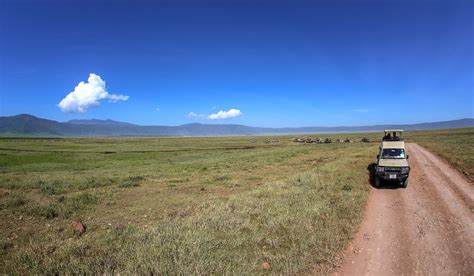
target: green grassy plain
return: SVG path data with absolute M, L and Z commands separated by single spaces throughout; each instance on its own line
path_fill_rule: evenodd
M 316 272 L 327 273 L 338 263 L 338 255 L 347 244 L 360 223 L 368 194 L 368 165 L 374 161 L 379 143 L 359 143 L 360 137 L 378 138 L 381 133 L 342 135 L 318 135 L 322 137 L 342 138 L 349 137 L 356 142 L 352 144 L 301 144 L 290 142 L 291 137 L 139 138 L 88 138 L 44 139 L 34 138 L 0 139 L 0 248 L 1 252 L 0 273 L 180 273 L 257 273 L 262 271 L 262 262 L 268 262 L 272 273 Z M 73 220 L 82 221 L 88 229 L 82 236 L 74 235 L 70 225 Z M 426 134 L 414 132 L 408 139 L 423 141 Z M 473 133 L 471 128 L 465 138 L 462 131 L 454 135 L 468 141 Z M 473 163 L 465 163 L 468 170 Z M 471 155 L 461 160 L 472 160 Z M 276 139 L 280 142 L 267 142 Z
M 408 132 L 407 138 L 408 142 L 413 141 L 419 144 L 440 156 L 446 160 L 457 169 L 466 175 L 466 176 L 471 182 L 474 181 L 474 128 L 466 128 L 462 129 L 453 129 L 441 130 Z

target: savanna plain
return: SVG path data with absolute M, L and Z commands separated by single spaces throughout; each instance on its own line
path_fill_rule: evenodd
M 381 137 L 380 133 L 357 134 L 297 135 L 311 137 L 349 138 L 355 143 L 308 144 L 291 142 L 293 136 L 267 137 L 134 138 L 0 138 L 0 273 L 147 273 L 170 274 L 207 273 L 296 273 L 312 272 L 329 273 L 341 263 L 341 254 L 360 225 L 370 189 L 370 164 L 374 162 Z M 423 146 L 442 157 L 472 181 L 474 148 L 474 128 L 465 129 L 406 132 L 406 140 Z M 80 221 L 87 227 L 82 236 L 74 233 L 71 226 L 73 221 Z M 359 142 L 364 137 L 370 139 L 370 143 Z

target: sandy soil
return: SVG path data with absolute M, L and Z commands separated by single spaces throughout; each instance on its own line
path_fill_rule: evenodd
M 386 185 L 378 189 L 372 188 L 363 223 L 357 235 L 346 251 L 344 264 L 335 275 L 411 275 L 415 274 L 432 275 L 474 275 L 474 186 L 466 180 L 463 176 L 447 163 L 417 144 L 407 144 L 407 151 L 410 156 L 409 162 L 412 169 L 407 189 Z

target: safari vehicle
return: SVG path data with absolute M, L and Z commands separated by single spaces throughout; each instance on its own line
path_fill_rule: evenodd
M 398 182 L 403 188 L 406 188 L 408 184 L 408 179 L 410 168 L 407 160 L 410 157 L 406 154 L 405 145 L 402 136 L 404 130 L 385 130 L 383 140 L 377 156 L 377 162 L 375 170 L 375 186 L 380 187 L 381 182 L 385 180 L 386 181 Z

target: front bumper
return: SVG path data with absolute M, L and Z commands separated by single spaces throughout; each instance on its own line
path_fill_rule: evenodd
M 408 178 L 410 170 L 410 168 L 407 169 L 409 170 L 403 171 L 402 172 L 402 168 L 389 167 L 385 167 L 383 172 L 376 168 L 376 176 L 380 178 L 385 180 L 404 181 Z

